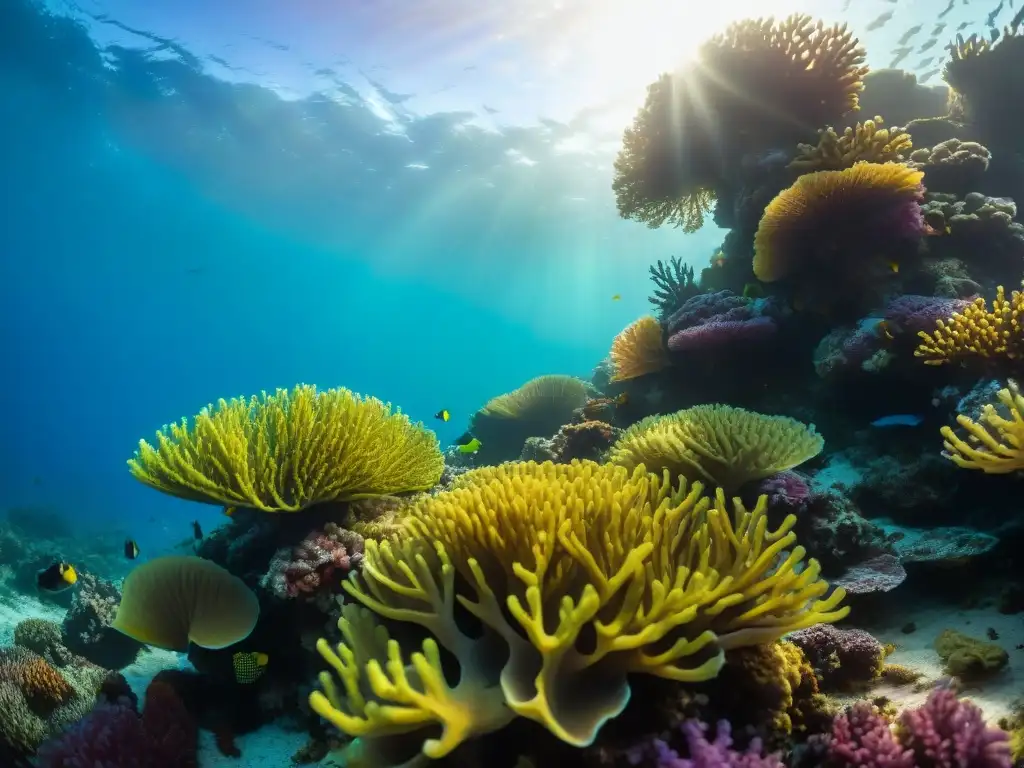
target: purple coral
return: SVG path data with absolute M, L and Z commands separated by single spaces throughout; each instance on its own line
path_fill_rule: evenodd
M 819 676 L 823 685 L 842 688 L 870 682 L 879 675 L 884 654 L 881 644 L 868 632 L 858 629 L 842 629 L 829 624 L 818 624 L 789 635 L 787 639 L 802 649 Z
M 712 349 L 739 342 L 755 342 L 769 337 L 775 333 L 776 325 L 773 319 L 760 313 L 760 304 L 752 299 L 736 295 L 729 291 L 721 291 L 716 293 L 704 294 L 693 297 L 668 319 L 669 334 L 668 347 L 672 352 L 686 352 Z
M 1010 768 L 1012 762 L 1007 734 L 999 728 L 987 728 L 980 709 L 972 703 L 958 699 L 953 691 L 948 689 L 936 689 L 922 706 L 902 713 L 898 722 L 901 741 L 914 755 L 914 764 L 920 768 Z
M 868 702 L 858 702 L 833 722 L 832 735 L 829 745 L 829 765 L 835 768 L 915 768 L 913 750 L 904 749 L 896 740 L 887 721 Z
M 728 721 L 723 720 L 718 723 L 714 740 L 709 742 L 706 735 L 709 726 L 699 721 L 691 719 L 682 723 L 681 730 L 686 741 L 689 758 L 683 758 L 663 740 L 655 739 L 638 750 L 631 751 L 627 757 L 632 765 L 638 765 L 647 757 L 653 758 L 653 768 L 784 768 L 777 754 L 761 756 L 762 745 L 760 739 L 752 739 L 747 749 L 742 752 L 732 749 L 731 727 Z
M 908 294 L 895 298 L 888 303 L 885 312 L 885 319 L 896 326 L 899 331 L 915 337 L 922 331 L 934 331 L 938 320 L 947 320 L 956 312 L 961 312 L 972 303 L 970 300 Z
M 149 764 L 149 745 L 142 721 L 133 708 L 118 704 L 99 704 L 81 720 L 55 739 L 46 743 L 40 748 L 37 759 L 40 766 L 51 768 L 142 768 Z
M 261 585 L 267 588 L 276 596 L 282 599 L 313 595 L 325 588 L 329 591 L 340 582 L 342 576 L 361 562 L 363 551 L 363 537 L 330 523 L 321 531 L 313 531 L 297 545 L 280 549 L 272 559 L 267 573 L 261 581 Z
M 806 478 L 799 473 L 791 470 L 786 470 L 759 481 L 756 490 L 757 495 L 767 495 L 770 504 L 795 509 L 804 508 L 810 500 L 812 494 L 811 489 Z

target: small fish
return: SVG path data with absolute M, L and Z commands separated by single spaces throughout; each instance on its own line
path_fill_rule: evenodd
M 918 81 L 923 83 L 930 79 L 939 72 L 939 68 L 935 68 L 918 76 Z
M 447 423 L 450 419 L 450 413 L 447 409 L 443 409 L 434 414 L 434 418 L 440 420 Z
M 917 53 L 922 53 L 926 52 L 935 46 L 938 42 L 938 38 L 933 38 L 928 40 L 918 49 Z
M 59 561 L 37 573 L 37 584 L 40 590 L 48 592 L 60 592 L 70 587 L 76 583 L 78 578 L 75 569 L 70 564 L 63 561 Z
M 899 266 L 898 262 L 894 261 L 888 261 L 887 265 L 890 271 L 894 274 L 899 274 Z
M 923 421 L 923 417 L 916 414 L 899 414 L 881 417 L 869 423 L 871 426 L 877 428 L 884 428 L 904 426 L 909 427 L 915 427 L 920 425 Z
M 959 32 L 963 31 L 965 29 L 970 26 L 971 22 L 967 21 L 963 22 L 962 22 L 957 26 L 956 31 Z
M 129 538 L 124 541 L 124 556 L 131 561 L 137 559 L 140 551 L 138 545 L 134 540 Z
M 474 437 L 467 442 L 467 443 L 458 445 L 458 452 L 465 454 L 473 454 L 477 453 L 482 445 L 481 441 Z
M 924 59 L 916 65 L 915 69 L 922 69 L 930 65 L 934 61 L 936 57 L 932 56 Z
M 612 301 L 620 301 L 622 297 L 621 298 L 621 294 L 615 293 L 611 298 Z
M 930 37 L 937 37 L 943 32 L 947 25 L 946 22 L 939 22 L 930 34 Z
M 263 675 L 269 662 L 269 657 L 266 653 L 254 652 L 240 652 L 233 653 L 232 660 L 236 682 L 243 685 L 254 683 Z
M 914 50 L 910 47 L 900 47 L 894 50 L 895 56 L 889 63 L 889 68 L 895 68 Z
M 893 340 L 895 337 L 888 321 L 884 319 L 878 322 L 876 329 L 881 337 L 887 340 Z
M 222 511 L 224 515 L 230 518 L 237 512 L 237 506 L 225 506 Z
M 628 392 L 622 392 L 614 398 L 613 402 L 617 407 L 621 407 L 629 404 L 630 400 Z
M 1000 0 L 1000 1 L 996 8 L 988 14 L 986 22 L 988 27 L 994 27 L 998 16 L 1002 11 L 1006 0 Z
M 924 25 L 918 24 L 907 30 L 898 40 L 898 45 L 905 45 L 908 41 L 922 30 L 923 26 Z
M 955 7 L 955 0 L 949 0 L 948 4 L 944 10 L 937 15 L 937 19 L 942 19 L 952 11 Z
M 196 520 L 192 521 L 193 537 L 197 542 L 203 539 L 203 532 L 199 522 Z
M 866 27 L 866 31 L 874 31 L 881 28 L 886 25 L 893 16 L 894 12 L 892 11 L 888 11 L 881 14 L 870 22 Z

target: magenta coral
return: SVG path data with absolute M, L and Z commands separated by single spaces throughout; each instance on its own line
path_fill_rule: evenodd
M 980 709 L 971 702 L 960 700 L 950 689 L 937 689 L 931 693 L 923 705 L 915 709 L 904 711 L 899 718 L 898 727 L 901 743 L 912 751 L 916 768 L 1009 768 L 1012 764 L 1007 734 L 999 728 L 987 728 Z
M 757 484 L 756 495 L 767 495 L 769 500 L 770 504 L 785 506 L 789 508 L 804 508 L 810 500 L 812 493 L 807 480 L 800 473 L 790 470 L 786 470 L 764 479 Z
M 362 561 L 363 539 L 356 533 L 328 524 L 323 531 L 313 531 L 301 542 L 293 547 L 281 549 L 275 554 L 261 583 L 279 598 L 293 598 L 305 595 L 312 595 L 324 588 L 330 591 L 340 585 L 341 577 Z
M 150 765 L 147 740 L 140 717 L 131 707 L 115 704 L 101 704 L 58 738 L 41 745 L 37 758 L 38 765 L 42 768 L 144 768 Z
M 784 768 L 777 754 L 762 756 L 760 739 L 754 738 L 743 753 L 732 749 L 731 727 L 728 721 L 723 720 L 718 723 L 714 740 L 709 742 L 706 735 L 709 726 L 699 721 L 690 719 L 682 723 L 681 730 L 686 741 L 689 758 L 683 758 L 662 739 L 654 739 L 650 744 L 630 752 L 628 756 L 630 764 L 637 765 L 646 757 L 653 758 L 655 768 Z
M 669 338 L 667 345 L 672 352 L 682 352 L 712 349 L 729 344 L 760 341 L 773 335 L 776 330 L 776 323 L 769 317 L 757 317 L 746 320 L 710 320 L 697 326 L 680 330 Z
M 829 745 L 829 765 L 835 768 L 915 768 L 913 752 L 905 749 L 897 742 L 887 721 L 868 702 L 858 702 L 833 722 L 832 735 Z

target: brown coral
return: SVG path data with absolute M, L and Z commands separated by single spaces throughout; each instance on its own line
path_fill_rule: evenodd
M 17 674 L 17 682 L 22 692 L 32 709 L 41 714 L 46 715 L 72 698 L 74 694 L 72 686 L 62 677 L 60 673 L 42 658 L 36 658 L 21 664 Z
M 819 140 L 816 145 L 798 144 L 798 156 L 788 166 L 803 172 L 822 170 L 839 170 L 848 168 L 861 161 L 877 163 L 902 162 L 912 148 L 911 136 L 899 126 L 888 129 L 882 127 L 884 121 L 879 115 L 872 120 L 858 122 L 855 127 L 847 127 L 841 136 L 831 127 L 819 131 Z
M 777 23 L 773 18 L 738 21 L 700 46 L 695 65 L 672 74 L 665 74 L 649 86 L 645 103 L 624 135 L 623 146 L 615 162 L 614 190 L 620 215 L 656 227 L 668 222 L 692 230 L 698 227 L 714 199 L 714 190 L 741 155 L 801 139 L 804 125 L 829 125 L 857 107 L 865 69 L 865 51 L 844 25 L 828 26 L 799 13 Z
M 633 322 L 617 335 L 613 341 L 610 354 L 613 367 L 612 381 L 623 381 L 658 372 L 668 366 L 669 361 L 664 343 L 662 326 L 654 316 L 644 316 Z

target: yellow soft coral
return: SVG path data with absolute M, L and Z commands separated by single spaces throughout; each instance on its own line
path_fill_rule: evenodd
M 999 286 L 990 312 L 984 298 L 980 297 L 962 311 L 955 313 L 947 321 L 939 320 L 936 329 L 932 333 L 918 332 L 923 340 L 915 351 L 915 356 L 923 359 L 928 365 L 941 365 L 971 357 L 1017 359 L 1024 355 L 1024 330 L 1022 326 L 1024 307 L 1024 291 L 1013 291 L 1008 301 L 1003 286 Z
M 628 380 L 660 371 L 668 366 L 668 358 L 664 342 L 662 326 L 654 316 L 644 316 L 633 322 L 617 335 L 613 341 L 610 355 L 613 368 L 612 381 Z
M 668 415 L 649 417 L 633 425 L 623 433 L 609 454 L 608 461 L 632 469 L 642 464 L 654 471 L 666 470 L 673 476 L 682 476 L 692 481 L 700 480 L 725 489 L 729 495 L 748 481 L 760 479 L 794 467 L 815 456 L 823 449 L 824 441 L 813 427 L 787 417 L 766 415 L 724 405 L 700 405 Z
M 841 136 L 832 127 L 819 131 L 818 145 L 798 144 L 799 154 L 788 166 L 802 171 L 837 170 L 848 168 L 861 161 L 880 163 L 892 161 L 899 162 L 905 160 L 904 155 L 912 149 L 911 136 L 899 127 L 888 129 L 882 127 L 884 121 L 879 115 L 872 120 L 858 122 L 855 127 L 847 127 Z
M 753 270 L 756 277 L 763 282 L 775 282 L 801 272 L 803 277 L 826 277 L 842 264 L 833 263 L 846 254 L 848 259 L 862 254 L 847 253 L 850 245 L 863 235 L 864 219 L 882 210 L 898 211 L 901 205 L 912 204 L 923 197 L 922 181 L 925 174 L 898 163 L 872 163 L 860 162 L 847 169 L 819 171 L 800 176 L 793 185 L 779 193 L 767 206 L 755 234 Z M 892 231 L 871 232 L 872 237 L 882 235 L 896 239 L 902 236 L 902 226 L 888 225 Z M 856 271 L 864 272 L 864 261 L 856 261 Z
M 967 440 L 962 439 L 947 425 L 940 430 L 944 440 L 944 455 L 962 468 L 977 469 L 990 474 L 1005 474 L 1024 469 L 1024 399 L 1015 382 L 1011 380 L 1006 387 L 998 392 L 998 401 L 1007 416 L 1001 413 L 997 405 L 990 403 L 985 405 L 977 422 L 962 414 L 957 416 L 957 423 L 967 432 Z
M 471 471 L 460 477 L 451 491 L 414 503 L 402 518 L 403 530 L 392 541 L 367 541 L 362 570 L 343 585 L 350 595 L 382 618 L 420 625 L 461 663 L 461 680 L 474 679 L 475 690 L 493 692 L 495 678 L 508 709 L 541 723 L 568 744 L 589 745 L 604 722 L 620 713 L 629 699 L 628 674 L 644 673 L 686 682 L 706 681 L 719 673 L 726 650 L 773 641 L 792 630 L 845 617 L 841 589 L 830 594 L 815 560 L 802 565 L 805 551 L 794 543 L 792 515 L 777 530 L 768 530 L 764 497 L 752 510 L 727 505 L 724 493 L 708 500 L 699 482 L 691 486 L 646 472 L 576 460 L 569 465 L 513 463 Z M 465 609 L 488 631 L 467 638 L 454 616 Z M 493 719 L 460 724 L 458 732 L 467 735 L 488 729 Z M 370 736 L 370 731 L 339 718 L 340 728 Z M 353 713 L 363 705 L 352 700 L 338 703 Z M 378 733 L 387 735 L 387 723 L 378 723 Z
M 428 489 L 437 483 L 445 465 L 435 434 L 374 397 L 361 397 L 343 388 L 318 392 L 314 386 L 300 385 L 290 391 L 278 389 L 275 394 L 221 401 L 202 410 L 190 428 L 186 421 L 164 427 L 157 435 L 156 447 L 143 440 L 129 466 L 133 475 L 143 483 L 171 495 L 201 502 L 253 508 L 271 512 L 300 510 L 317 503 Z

